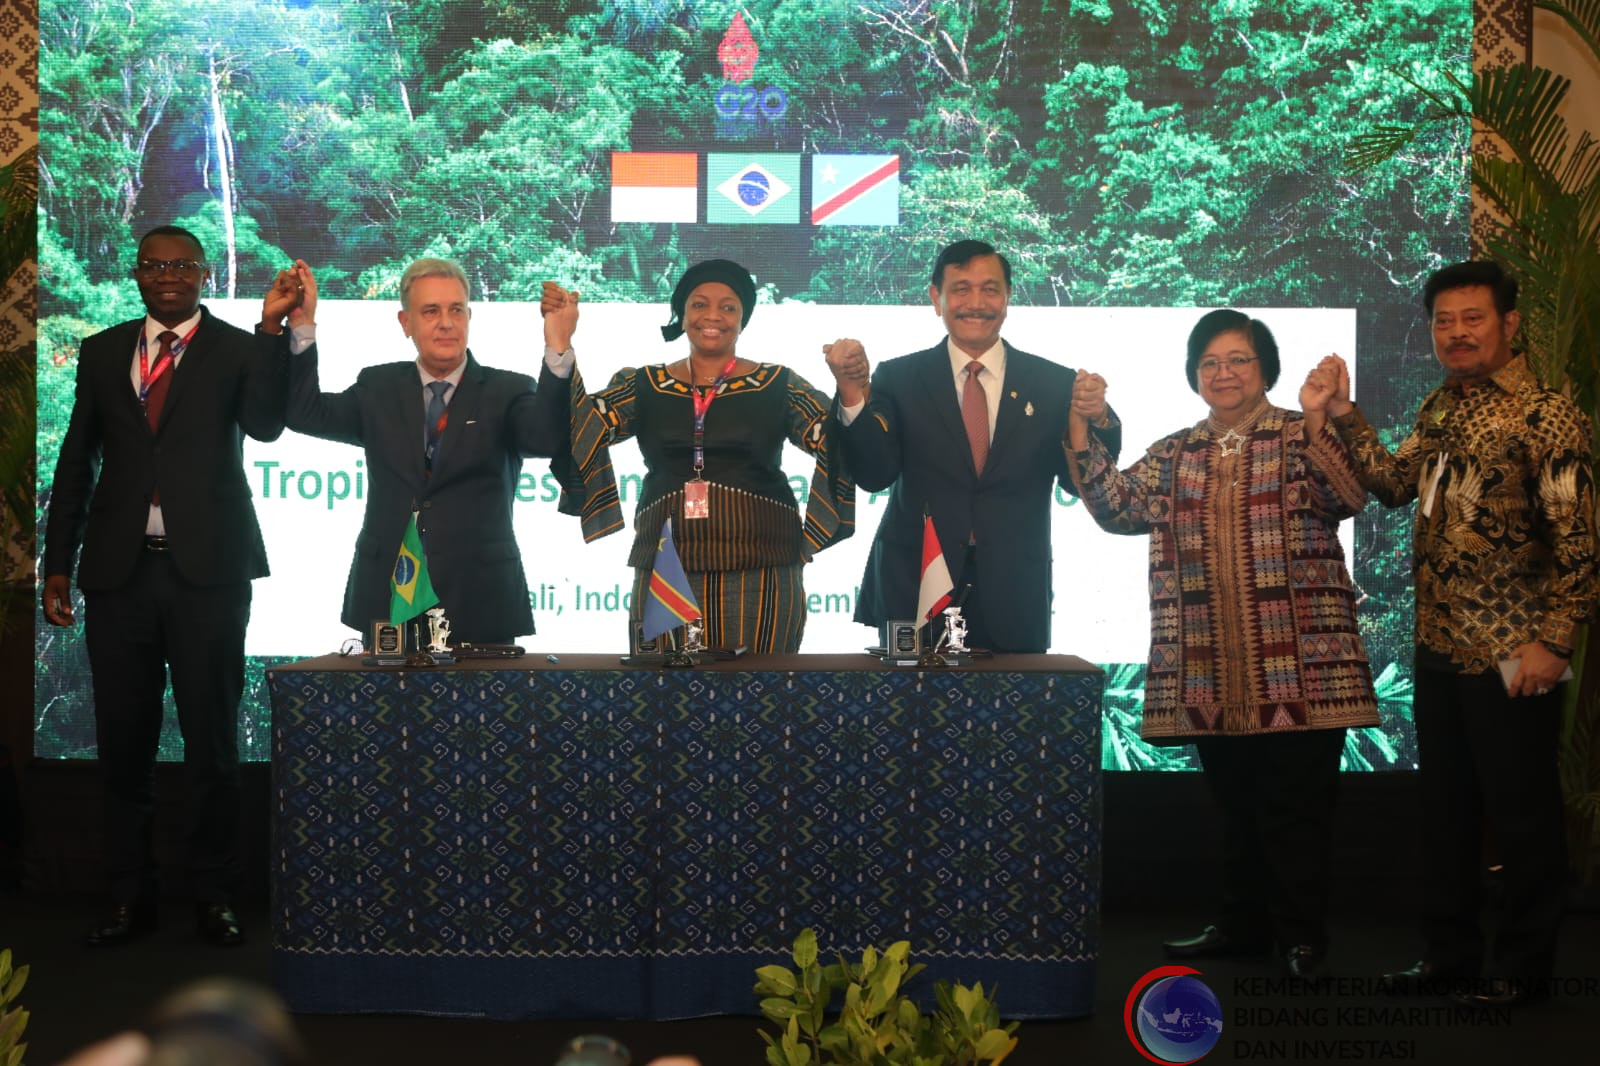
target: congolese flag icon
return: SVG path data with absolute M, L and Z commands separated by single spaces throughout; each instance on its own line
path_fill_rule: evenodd
M 391 624 L 403 624 L 440 603 L 428 574 L 424 550 L 417 527 L 417 514 L 413 512 L 401 543 L 392 575 Z
M 812 156 L 811 222 L 816 225 L 892 226 L 899 224 L 899 168 L 897 155 L 861 155 L 820 154 Z
M 612 152 L 611 218 L 613 222 L 667 222 L 694 223 L 698 221 L 698 156 L 694 153 L 640 153 Z

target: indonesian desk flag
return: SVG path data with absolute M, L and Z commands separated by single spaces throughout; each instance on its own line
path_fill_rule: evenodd
M 438 604 L 439 600 L 432 586 L 426 563 L 425 554 L 417 526 L 417 517 L 414 511 L 402 540 L 392 574 L 391 624 L 403 624 Z
M 703 617 L 673 543 L 670 517 L 663 526 L 643 608 L 641 636 L 648 641 L 684 623 Z
M 953 583 L 930 515 L 925 515 L 923 536 L 920 583 L 917 610 L 919 622 L 925 622 L 944 609 L 952 601 Z

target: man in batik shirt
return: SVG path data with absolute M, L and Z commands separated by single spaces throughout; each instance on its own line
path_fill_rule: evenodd
M 1423 961 L 1388 977 L 1421 986 L 1456 985 L 1458 999 L 1474 1004 L 1511 1004 L 1541 997 L 1548 989 L 1565 891 L 1565 852 L 1556 755 L 1564 685 L 1580 627 L 1593 611 L 1597 594 L 1594 484 L 1588 419 L 1574 403 L 1541 384 L 1511 342 L 1518 328 L 1517 283 L 1495 262 L 1472 261 L 1439 269 L 1425 283 L 1424 296 L 1445 381 L 1424 399 L 1412 432 L 1392 454 L 1349 399 L 1349 372 L 1334 356 L 1321 369 L 1339 378 L 1328 412 L 1367 489 L 1391 508 L 1415 501 L 1416 665 L 1414 702 L 1423 814 Z M 1495 861 L 1502 866 L 1504 897 L 1490 952 L 1480 922 L 1485 820 Z

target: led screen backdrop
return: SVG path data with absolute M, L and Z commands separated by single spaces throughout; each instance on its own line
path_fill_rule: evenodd
M 1278 333 L 1285 369 L 1272 398 L 1291 407 L 1306 369 L 1330 350 L 1355 359 L 1358 396 L 1375 423 L 1399 430 L 1437 373 L 1415 296 L 1427 271 L 1467 253 L 1466 129 L 1414 149 L 1428 163 L 1355 176 L 1341 163 L 1344 141 L 1368 124 L 1405 118 L 1410 97 L 1392 72 L 1466 71 L 1472 39 L 1469 0 L 1371 2 L 1114 0 L 1003 4 L 807 0 L 742 4 L 675 2 L 150 2 L 127 4 L 41 3 L 41 99 L 39 434 L 42 509 L 70 407 L 79 339 L 142 312 L 129 272 L 138 234 L 172 220 L 201 235 L 213 267 L 208 306 L 248 328 L 274 270 L 300 256 L 319 272 L 323 387 L 343 388 L 363 365 L 412 356 L 395 320 L 398 275 L 414 257 L 441 254 L 461 261 L 473 283 L 472 350 L 488 365 L 536 370 L 539 284 L 549 278 L 584 293 L 577 355 L 591 387 L 619 369 L 684 355 L 658 338 L 672 284 L 688 262 L 721 255 L 750 267 L 762 293 L 739 354 L 787 365 L 828 391 L 822 344 L 858 336 L 876 361 L 930 345 L 943 331 L 926 295 L 931 262 L 941 245 L 965 236 L 990 240 L 1012 259 L 1015 287 L 1005 336 L 1019 347 L 1104 374 L 1126 426 L 1125 457 L 1206 413 L 1183 379 L 1183 339 L 1200 311 L 1225 304 L 1257 312 Z M 263 666 L 333 650 L 349 635 L 337 618 L 366 477 L 359 450 L 291 435 L 246 452 L 274 575 L 257 583 L 249 645 L 253 682 L 241 729 L 249 756 L 266 757 Z M 1148 617 L 1143 540 L 1102 534 L 1068 495 L 1057 495 L 1053 647 L 1107 665 L 1107 767 L 1177 768 L 1191 757 L 1136 741 Z M 545 463 L 526 463 L 516 516 L 540 632 L 523 643 L 546 650 L 620 650 L 625 642 L 627 533 L 584 547 L 574 521 L 559 515 Z M 1370 506 L 1345 532 L 1386 722 L 1349 740 L 1350 769 L 1412 766 L 1409 724 L 1410 564 L 1405 516 Z M 93 754 L 92 710 L 81 632 L 39 626 L 36 747 L 45 757 Z M 862 492 L 857 534 L 808 567 L 807 651 L 859 649 L 874 635 L 849 621 L 861 568 L 883 500 Z M 625 506 L 643 468 L 634 447 L 617 449 Z M 797 451 L 788 468 L 800 496 L 809 470 Z

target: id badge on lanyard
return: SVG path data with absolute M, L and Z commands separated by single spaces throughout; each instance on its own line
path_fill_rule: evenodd
M 709 519 L 709 483 L 703 479 L 704 459 L 704 435 L 706 414 L 721 388 L 736 366 L 737 357 L 731 357 L 708 390 L 703 394 L 690 384 L 694 418 L 693 453 L 694 478 L 684 485 L 684 515 L 686 519 Z

